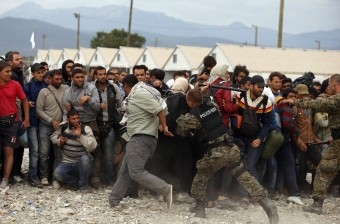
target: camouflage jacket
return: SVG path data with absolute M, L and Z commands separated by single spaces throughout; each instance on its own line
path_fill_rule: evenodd
M 201 123 L 195 115 L 188 113 L 187 114 L 179 116 L 176 121 L 177 125 L 177 134 L 184 137 L 189 136 L 191 131 L 194 132 L 195 132 L 195 130 L 200 128 L 201 127 Z
M 336 94 L 326 98 L 318 98 L 314 100 L 309 99 L 307 100 L 295 100 L 294 104 L 298 107 L 303 108 L 309 108 L 314 109 L 319 112 L 324 112 L 328 113 L 329 124 L 329 128 L 336 129 L 340 128 L 340 93 Z

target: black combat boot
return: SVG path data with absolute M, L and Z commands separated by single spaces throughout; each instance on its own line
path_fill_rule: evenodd
M 279 223 L 279 215 L 278 217 L 277 209 L 274 203 L 268 198 L 262 198 L 259 200 L 259 204 L 262 206 L 266 213 L 270 221 L 270 224 L 275 224 Z
M 206 218 L 205 211 L 205 202 L 202 200 L 197 200 L 196 205 L 195 207 L 192 207 L 188 210 L 192 213 L 193 213 L 197 214 L 194 216 L 202 218 Z
M 318 215 L 322 214 L 322 210 L 323 202 L 325 200 L 319 199 L 314 199 L 314 203 L 312 205 L 308 206 L 304 206 L 303 209 L 306 212 L 314 213 L 316 214 L 320 214 Z

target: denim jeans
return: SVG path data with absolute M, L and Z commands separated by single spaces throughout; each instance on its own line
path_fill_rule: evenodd
M 92 159 L 89 155 L 85 154 L 86 155 L 81 156 L 77 163 L 65 163 L 61 162 L 57 167 L 54 172 L 54 178 L 62 183 L 64 183 L 72 185 L 78 185 L 78 187 L 88 187 L 89 185 L 89 178 L 91 174 L 92 164 L 93 163 Z
M 247 168 L 252 176 L 254 176 L 260 183 L 260 178 L 258 174 L 257 167 L 259 161 L 263 150 L 263 143 L 261 143 L 259 147 L 255 148 L 251 147 L 250 144 L 250 143 L 246 144 L 245 144 L 243 148 L 241 150 L 246 156 L 247 160 L 246 162 Z
M 295 160 L 289 139 L 289 138 L 285 137 L 282 145 L 277 152 L 277 161 L 279 166 L 283 172 L 284 182 L 288 189 L 289 195 L 290 196 L 298 196 L 300 195 L 297 183 L 297 176 L 295 166 Z
M 101 176 L 104 183 L 108 184 L 112 184 L 114 183 L 115 173 L 113 161 L 114 153 L 115 152 L 114 147 L 114 143 L 115 135 L 114 130 L 112 127 L 111 130 L 108 135 L 105 138 L 101 139 L 100 137 L 101 155 L 101 163 L 102 161 L 101 170 Z
M 40 177 L 43 178 L 48 178 L 49 176 L 49 169 L 50 157 L 51 149 L 53 149 L 54 158 L 53 171 L 55 170 L 57 166 L 61 161 L 61 148 L 56 145 L 52 144 L 50 137 L 53 133 L 55 131 L 53 127 L 50 125 L 45 124 L 41 122 L 39 126 L 40 136 L 39 140 L 40 144 L 39 155 L 39 169 Z
M 145 170 L 145 166 L 147 162 L 152 156 L 155 152 L 157 141 L 155 137 L 144 135 L 134 135 L 131 139 L 126 146 L 126 153 L 122 162 L 118 178 L 112 189 L 110 196 L 110 202 L 119 202 L 124 196 L 127 191 L 130 184 L 133 180 L 137 182 L 143 186 L 151 190 L 157 194 L 166 195 L 167 191 L 168 193 L 169 186 L 166 182 L 155 176 Z
M 262 185 L 270 192 L 268 193 L 273 193 L 275 192 L 275 188 L 277 175 L 277 161 L 275 155 L 272 156 L 272 157 L 266 160 L 261 159 L 259 163 L 258 170 L 258 172 L 262 172 L 260 175 L 260 179 L 262 179 Z
M 33 126 L 28 128 L 28 133 L 27 131 L 28 136 L 29 156 L 29 178 L 32 180 L 38 178 L 38 163 L 39 155 L 38 157 L 39 147 L 39 131 L 38 127 L 35 127 Z

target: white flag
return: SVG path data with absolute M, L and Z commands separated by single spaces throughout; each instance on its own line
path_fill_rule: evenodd
M 35 41 L 34 32 L 32 32 L 30 39 L 30 41 L 32 45 L 32 49 L 36 48 L 35 47 Z

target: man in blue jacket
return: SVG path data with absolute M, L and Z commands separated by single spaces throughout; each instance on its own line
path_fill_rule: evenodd
M 38 166 L 39 136 L 39 120 L 36 113 L 36 109 L 35 105 L 38 97 L 38 95 L 41 89 L 46 88 L 46 83 L 44 82 L 43 75 L 44 68 L 40 63 L 36 63 L 31 66 L 32 79 L 24 86 L 24 91 L 27 97 L 29 103 L 30 111 L 30 126 L 27 131 L 28 135 L 29 155 L 29 174 L 30 182 L 32 186 L 41 188 L 42 186 L 38 176 Z

